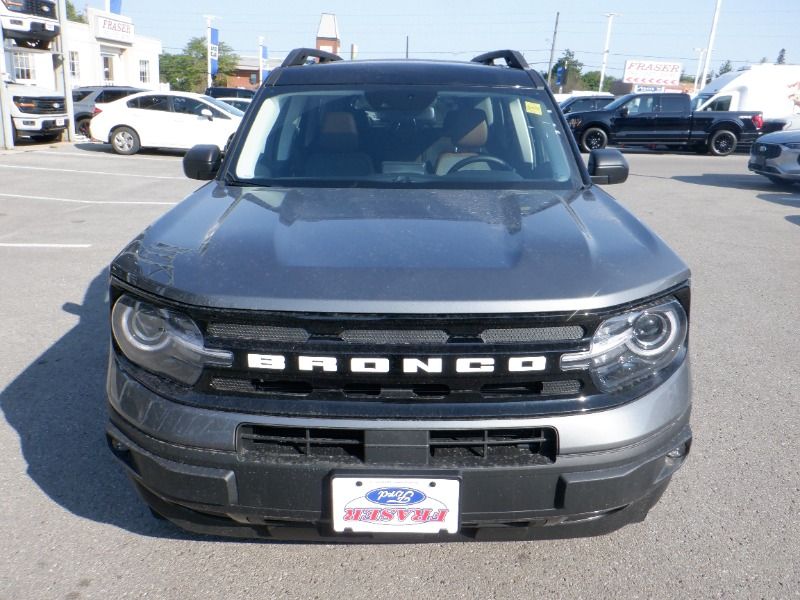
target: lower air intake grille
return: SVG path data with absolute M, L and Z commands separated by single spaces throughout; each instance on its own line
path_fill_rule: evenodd
M 392 464 L 392 449 L 404 448 L 397 431 L 370 431 L 369 444 L 365 444 L 366 430 L 329 428 L 310 428 L 252 425 L 242 425 L 239 431 L 239 449 L 243 452 L 253 452 L 272 459 L 297 459 L 311 461 L 332 461 L 348 463 Z M 408 435 L 408 443 L 415 446 L 419 435 L 427 433 L 427 452 L 419 464 L 452 468 L 474 466 L 525 464 L 549 464 L 555 461 L 557 453 L 557 432 L 551 428 L 510 428 L 504 429 L 449 430 L 412 431 Z

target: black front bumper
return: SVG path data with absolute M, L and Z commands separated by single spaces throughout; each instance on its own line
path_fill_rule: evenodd
M 333 533 L 330 504 L 330 477 L 343 468 L 353 473 L 352 464 L 329 461 L 254 459 L 237 452 L 223 452 L 178 446 L 154 439 L 129 425 L 113 408 L 107 434 L 111 451 L 125 466 L 141 495 L 154 511 L 183 528 L 197 533 L 243 537 L 348 541 L 404 541 L 566 537 L 607 533 L 631 522 L 642 520 L 666 487 L 672 474 L 682 465 L 692 441 L 688 412 L 662 431 L 633 447 L 575 456 L 559 456 L 550 464 L 447 468 L 437 472 L 461 478 L 460 534 L 431 536 L 343 534 Z M 421 465 L 363 465 L 356 470 L 364 476 L 393 474 L 397 476 L 436 476 L 437 470 Z M 670 459 L 667 454 L 678 447 L 683 455 Z

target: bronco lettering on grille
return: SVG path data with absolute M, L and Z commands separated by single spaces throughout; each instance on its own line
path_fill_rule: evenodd
M 271 355 L 248 353 L 247 358 L 248 368 L 276 371 L 296 370 L 302 372 L 328 372 L 337 373 L 343 371 L 354 373 L 389 373 L 391 369 L 391 360 L 386 357 L 360 357 L 343 360 L 328 356 L 296 356 L 292 361 L 283 355 Z M 509 358 L 503 365 L 498 365 L 498 361 L 491 357 L 455 357 L 447 359 L 449 371 L 460 374 L 492 373 L 500 369 L 508 373 L 536 372 L 545 370 L 548 360 L 543 356 L 517 356 Z M 403 373 L 417 373 L 421 372 L 439 374 L 445 371 L 445 360 L 441 358 L 408 357 L 401 360 L 401 369 Z

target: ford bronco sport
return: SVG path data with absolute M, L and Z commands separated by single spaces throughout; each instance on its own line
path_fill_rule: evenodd
M 423 61 L 345 61 L 323 52 L 299 48 L 263 84 L 229 149 L 198 145 L 183 160 L 187 176 L 210 181 L 130 242 L 110 266 L 111 342 L 107 389 L 110 406 L 108 444 L 153 512 L 193 532 L 249 537 L 357 541 L 455 540 L 594 535 L 643 519 L 687 456 L 691 443 L 688 357 L 689 269 L 662 241 L 597 185 L 625 181 L 628 165 L 616 149 L 592 151 L 587 168 L 547 85 L 517 51 L 492 52 L 467 63 Z

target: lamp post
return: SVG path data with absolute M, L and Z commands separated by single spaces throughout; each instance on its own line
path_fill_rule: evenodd
M 706 52 L 706 48 L 694 48 L 694 51 L 699 53 L 697 71 L 694 80 L 693 92 L 698 92 L 698 84 L 700 77 L 701 72 L 704 62 L 704 57 Z
M 711 61 L 712 52 L 713 48 L 722 0 L 716 0 L 715 10 L 707 48 L 702 76 L 700 83 L 701 88 L 705 86 Z
M 614 16 L 619 16 L 619 13 L 608 13 L 604 16 L 608 18 L 604 51 L 598 91 L 602 92 L 607 64 L 609 51 L 611 31 Z

